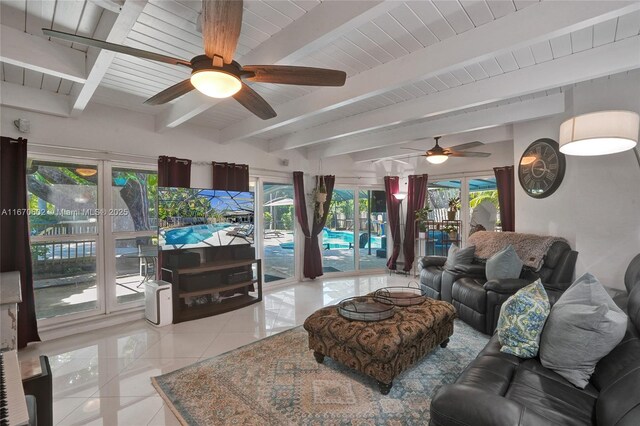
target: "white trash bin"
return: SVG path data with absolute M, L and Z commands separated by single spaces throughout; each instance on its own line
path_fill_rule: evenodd
M 157 281 L 149 281 L 145 283 L 145 313 L 147 321 L 156 327 L 160 327 L 172 324 L 172 288 L 170 283 L 159 280 Z

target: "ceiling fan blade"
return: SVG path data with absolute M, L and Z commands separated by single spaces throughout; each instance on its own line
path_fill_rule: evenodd
M 454 151 L 461 151 L 481 146 L 485 145 L 484 144 L 484 143 L 477 141 L 473 141 L 475 142 L 471 142 L 454 146 L 444 149 L 448 149 Z
M 243 71 L 248 71 L 254 73 L 255 75 L 246 79 L 253 82 L 317 86 L 343 86 L 346 79 L 346 73 L 343 71 L 320 68 L 273 65 L 250 65 L 248 66 L 243 66 Z
M 208 57 L 212 58 L 216 56 L 222 57 L 225 64 L 230 64 L 233 60 L 241 30 L 243 10 L 243 0 L 203 0 L 202 11 L 202 30 L 205 52 Z
M 270 105 L 256 92 L 246 84 L 242 83 L 242 89 L 233 96 L 238 102 L 254 114 L 264 120 L 276 117 L 277 115 Z
M 194 87 L 191 82 L 190 79 L 186 79 L 162 91 L 150 98 L 143 103 L 150 105 L 157 105 L 164 104 L 185 94 L 189 92 L 194 89 Z
M 448 153 L 449 156 L 456 157 L 488 157 L 492 155 L 490 153 L 478 152 L 462 152 L 452 151 Z
M 43 33 L 48 36 L 69 41 L 76 43 L 108 50 L 137 57 L 175 65 L 182 65 L 191 68 L 191 62 L 187 60 L 172 57 L 161 54 L 121 45 L 107 42 L 91 38 L 80 36 L 74 34 L 43 28 Z

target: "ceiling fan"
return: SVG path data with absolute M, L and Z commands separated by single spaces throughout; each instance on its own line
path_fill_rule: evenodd
M 435 141 L 435 146 L 419 156 L 426 157 L 427 161 L 433 164 L 440 164 L 445 162 L 450 157 L 489 157 L 491 153 L 465 151 L 465 150 L 484 145 L 482 142 L 477 141 L 463 144 L 447 148 L 443 148 L 439 146 L 439 139 L 442 137 L 434 137 Z M 423 150 L 412 148 L 401 148 L 404 149 L 421 151 Z
M 277 115 L 271 106 L 256 92 L 242 80 L 251 82 L 317 86 L 344 86 L 347 74 L 343 71 L 319 68 L 275 65 L 254 65 L 242 66 L 233 60 L 242 25 L 243 5 L 242 0 L 202 0 L 202 30 L 205 54 L 187 60 L 95 39 L 44 28 L 43 33 L 48 36 L 129 55 L 160 62 L 188 67 L 192 70 L 191 77 L 168 88 L 145 101 L 146 104 L 157 105 L 166 103 L 196 89 L 209 97 L 220 98 L 232 97 L 255 115 L 266 120 Z

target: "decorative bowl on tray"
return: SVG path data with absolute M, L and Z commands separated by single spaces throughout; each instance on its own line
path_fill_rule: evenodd
M 342 316 L 348 319 L 362 321 L 379 321 L 390 318 L 395 314 L 394 309 L 394 305 L 391 301 L 387 300 L 382 296 L 378 297 L 370 296 L 359 296 L 343 300 L 337 305 L 338 313 Z
M 411 306 L 423 303 L 427 298 L 424 288 L 419 284 L 415 282 L 411 282 L 406 286 L 399 286 L 387 287 L 379 289 L 373 295 L 374 299 L 379 300 L 391 301 L 394 305 L 402 307 L 405 306 Z

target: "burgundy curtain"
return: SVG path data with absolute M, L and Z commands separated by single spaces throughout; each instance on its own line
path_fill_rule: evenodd
M 325 176 L 323 177 L 327 193 L 327 199 L 324 205 L 324 214 L 318 222 L 314 214 L 313 220 L 313 228 L 309 230 L 307 210 L 305 197 L 304 182 L 304 176 L 303 172 L 297 171 L 293 173 L 294 189 L 294 197 L 296 216 L 305 236 L 303 277 L 313 279 L 323 275 L 322 260 L 319 244 L 318 236 L 322 231 L 326 223 L 335 182 L 335 176 Z
M 165 156 L 160 156 L 158 159 L 158 187 L 177 187 L 190 188 L 191 166 L 191 160 Z M 163 279 L 162 271 L 163 261 L 162 251 L 158 251 L 157 279 Z
M 416 228 L 415 212 L 424 206 L 426 194 L 428 175 L 424 174 L 421 175 L 408 175 L 408 192 L 406 200 L 406 221 L 403 248 L 404 257 L 405 261 L 403 271 L 410 271 L 412 267 L 415 256 L 415 238 L 417 237 Z
M 240 191 L 242 192 L 249 191 L 249 169 L 248 165 L 231 163 L 217 162 L 212 162 L 213 170 L 213 178 L 212 189 L 223 189 L 231 191 Z
M 0 219 L 0 272 L 20 271 L 22 301 L 18 306 L 17 332 L 18 348 L 24 348 L 29 342 L 40 341 L 38 333 L 34 298 L 32 264 L 29 235 L 29 223 L 27 214 L 1 214 Z M 26 179 L 27 157 L 27 141 L 21 138 L 17 140 L 4 137 L 0 139 L 0 211 L 10 211 L 27 212 L 27 188 Z
M 191 167 L 191 160 L 173 157 L 161 156 L 158 159 L 158 186 L 163 187 L 179 187 L 188 188 L 190 187 Z
M 494 169 L 498 191 L 499 204 L 500 210 L 500 218 L 503 231 L 515 231 L 515 197 L 514 174 L 514 166 L 506 166 L 504 167 L 498 167 Z
M 399 208 L 400 202 L 393 195 L 399 192 L 399 176 L 385 176 L 384 178 L 387 210 L 387 218 L 390 232 L 393 243 L 392 253 L 387 262 L 387 268 L 394 270 L 396 269 L 396 262 L 400 252 L 401 243 L 400 239 L 401 237 L 399 215 Z

